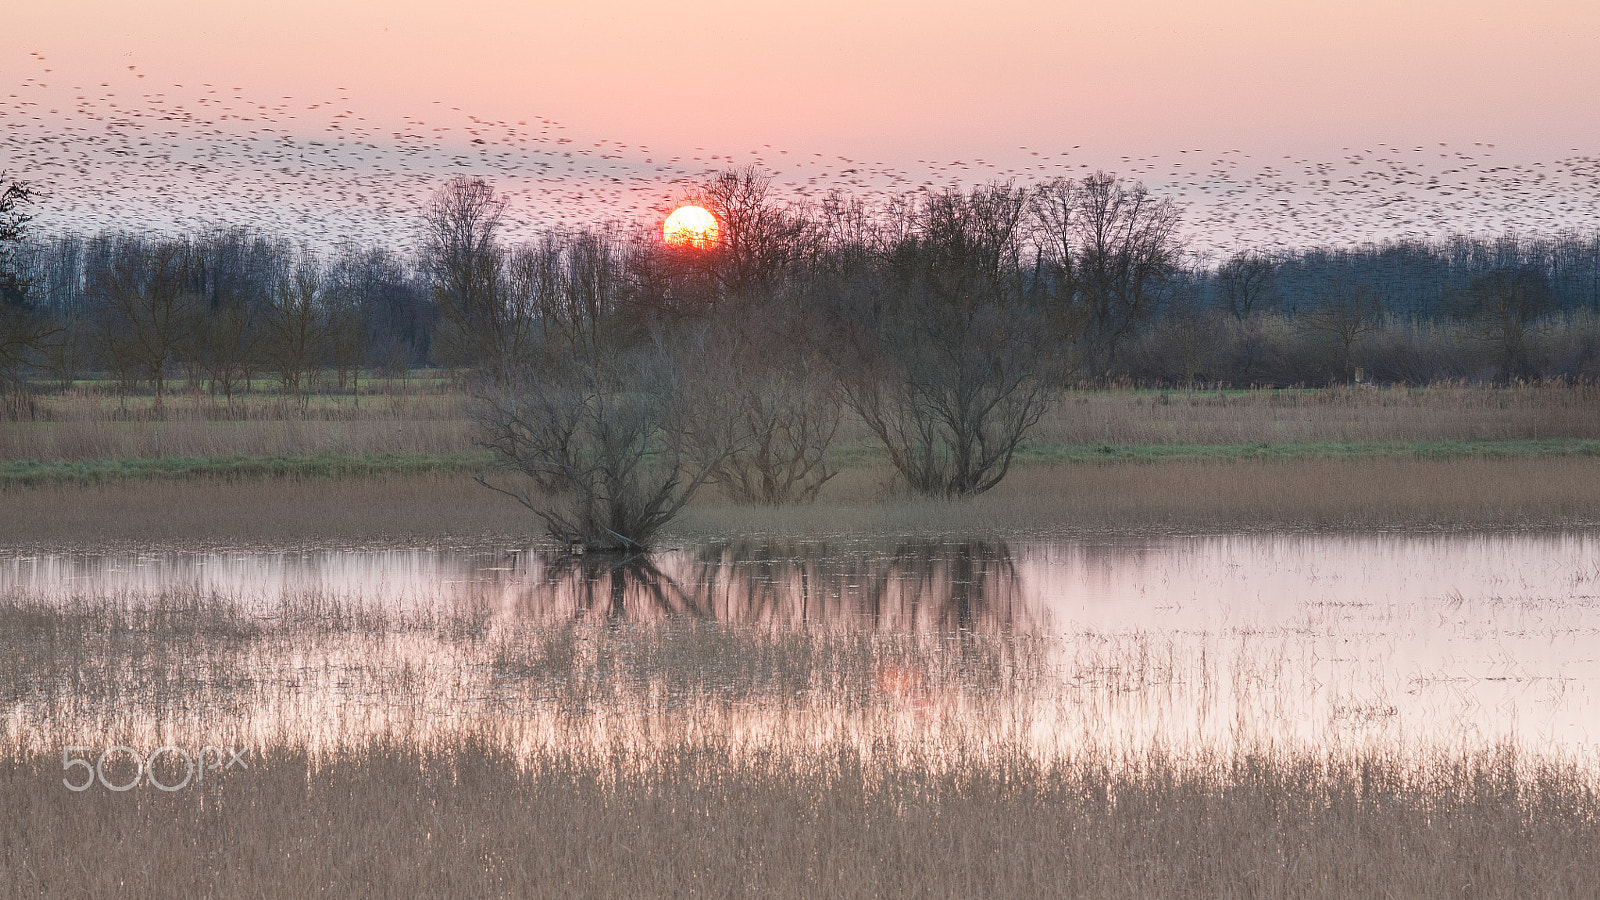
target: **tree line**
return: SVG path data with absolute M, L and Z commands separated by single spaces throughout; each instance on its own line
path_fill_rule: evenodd
M 434 363 L 458 372 L 470 386 L 480 441 L 500 462 L 479 480 L 526 505 L 561 542 L 602 549 L 639 549 L 699 490 L 712 484 L 741 502 L 778 503 L 814 498 L 837 470 L 828 452 L 848 413 L 880 447 L 903 490 L 930 497 L 968 498 L 1001 482 L 1024 438 L 1066 386 L 1088 383 L 1261 384 L 1590 376 L 1600 349 L 1600 243 L 1569 235 L 1552 241 L 1466 240 L 1273 254 L 1245 252 L 1208 266 L 1184 251 L 1176 205 L 1114 175 L 914 192 L 875 205 L 839 192 L 811 205 L 781 199 L 764 171 L 724 171 L 687 198 L 709 208 L 722 226 L 716 246 L 671 248 L 655 233 L 592 228 L 511 241 L 504 226 L 505 202 L 486 181 L 462 176 L 443 185 L 419 214 L 419 251 L 353 245 L 322 254 L 243 228 L 163 239 L 120 233 L 36 240 L 27 232 L 30 190 L 13 182 L 0 199 L 0 367 L 12 395 L 43 377 L 70 383 L 91 370 L 153 396 L 156 413 L 172 390 L 203 392 L 225 403 L 263 379 L 302 404 L 314 389 L 358 390 L 363 373 Z
M 1114 177 L 1102 174 L 1023 188 L 990 185 L 993 197 L 1011 189 L 1020 219 L 1008 264 L 1018 295 L 1026 293 L 1062 356 L 1062 383 L 1273 385 L 1338 383 L 1357 379 L 1402 383 L 1593 377 L 1600 372 L 1600 231 L 1536 239 L 1502 236 L 1276 252 L 1243 251 L 1217 261 L 1197 261 L 1178 240 L 1173 204 Z M 148 237 L 126 232 L 38 237 L 29 228 L 28 206 L 38 201 L 26 184 L 0 177 L 0 390 L 13 395 L 32 383 L 70 383 L 92 372 L 162 399 L 175 385 L 229 399 L 239 387 L 269 382 L 296 398 L 321 385 L 349 389 L 365 373 L 437 364 L 457 368 L 481 357 L 496 328 L 510 327 L 566 236 L 556 235 L 479 256 L 480 271 L 457 265 L 450 253 L 476 252 L 443 243 L 431 224 L 421 253 L 374 245 L 349 245 L 318 255 L 284 238 L 241 227 L 173 237 Z M 728 295 L 770 291 L 802 264 L 852 296 L 863 286 L 839 283 L 838 261 L 851 241 L 867 245 L 907 234 L 920 208 L 941 195 L 907 196 L 871 210 L 841 194 L 805 210 L 773 201 L 760 173 L 729 173 L 708 183 L 708 198 L 738 181 L 761 196 L 722 204 L 726 239 L 710 277 Z M 662 303 L 697 302 L 682 284 L 659 282 Z M 650 242 L 653 236 L 607 232 L 609 243 Z

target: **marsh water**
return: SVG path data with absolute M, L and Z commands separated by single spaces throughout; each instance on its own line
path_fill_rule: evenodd
M 86 601 L 137 606 L 153 597 L 224 598 L 237 617 L 328 622 L 222 659 L 179 628 L 158 649 L 141 644 L 145 669 L 156 650 L 164 653 L 158 678 L 113 661 L 94 705 L 77 702 L 66 689 L 20 679 L 4 699 L 13 729 L 94 713 L 102 722 L 150 712 L 153 722 L 250 722 L 250 728 L 349 731 L 467 718 L 537 717 L 542 709 L 593 720 L 624 699 L 550 662 L 590 657 L 592 678 L 609 678 L 593 661 L 628 655 L 617 635 L 667 632 L 677 636 L 633 657 L 634 671 L 658 667 L 673 684 L 644 689 L 657 712 L 672 707 L 688 666 L 732 668 L 699 696 L 720 728 L 762 729 L 777 715 L 801 735 L 818 708 L 868 703 L 917 727 L 995 714 L 1042 742 L 1158 740 L 1172 747 L 1278 742 L 1472 745 L 1499 742 L 1587 755 L 1600 743 L 1600 534 L 1561 532 L 1468 534 L 1266 534 L 1164 538 L 794 542 L 751 540 L 666 548 L 646 558 L 564 555 L 524 547 L 31 553 L 0 558 L 0 594 L 69 607 Z M 798 657 L 785 636 L 858 643 L 870 656 L 854 680 L 818 662 L 814 643 Z M 758 640 L 760 660 L 727 634 Z M 189 703 L 159 690 L 176 684 L 189 692 Z

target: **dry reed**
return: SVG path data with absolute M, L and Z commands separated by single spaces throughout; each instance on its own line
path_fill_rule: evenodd
M 1442 385 L 1424 388 L 1381 388 L 1369 386 L 1308 390 L 1196 391 L 1067 391 L 1028 438 L 1031 443 L 1056 447 L 1364 443 L 1561 439 L 1600 439 L 1600 385 L 1549 383 L 1498 388 Z M 349 396 L 318 396 L 305 410 L 270 396 L 252 395 L 228 408 L 209 398 L 174 398 L 157 419 L 144 400 L 125 410 L 114 396 L 81 390 L 37 398 L 38 421 L 0 422 L 0 459 L 48 462 L 119 458 L 249 456 L 284 454 L 457 453 L 476 449 L 465 393 L 447 386 L 401 389 L 366 398 L 359 408 Z M 866 430 L 848 420 L 835 449 L 866 451 L 870 444 Z
M 272 395 L 246 395 L 230 406 L 208 396 L 172 397 L 157 414 L 147 397 L 121 404 L 115 396 L 82 389 L 37 398 L 35 419 L 0 423 L 0 460 L 65 461 L 130 458 L 244 456 L 332 453 L 452 453 L 474 449 L 465 394 L 455 389 L 398 389 L 363 399 L 359 406 L 352 396 L 318 395 L 304 407 Z
M 1590 897 L 1600 872 L 1600 788 L 1592 765 L 1514 747 L 1239 745 L 1225 748 L 1110 743 L 1096 726 L 1041 747 L 1018 700 L 1040 696 L 1045 681 L 1035 649 L 1003 636 L 784 631 L 679 621 L 656 626 L 510 630 L 477 607 L 399 610 L 304 591 L 251 599 L 176 588 L 145 596 L 0 596 L 0 653 L 9 661 L 0 699 L 14 712 L 0 723 L 0 880 L 14 896 L 773 897 Z M 1079 710 L 1121 705 L 1229 670 L 1253 692 L 1291 689 L 1292 678 L 1249 647 L 1236 659 L 1203 658 L 1135 636 L 1083 635 L 1063 677 Z M 92 759 L 105 746 L 234 744 L 244 736 L 246 767 L 222 769 L 168 794 L 144 782 L 123 793 L 90 782 L 65 768 L 64 747 Z M 138 777 L 129 758 L 102 767 L 112 786 Z M 159 770 L 162 783 L 179 784 L 187 773 L 169 753 Z M 249 729 L 253 709 L 271 721 Z
M 381 738 L 324 759 L 291 742 L 254 748 L 249 768 L 183 791 L 69 792 L 61 783 L 60 758 L 0 749 L 0 789 L 8 814 L 0 823 L 0 876 L 14 896 L 187 897 L 891 897 L 1589 898 L 1600 875 L 1600 828 L 1593 777 L 1566 765 L 1525 761 L 1512 748 L 1407 759 L 1384 754 L 1244 753 L 1187 764 L 1153 752 L 1131 763 L 1093 753 L 1042 763 L 1019 753 L 964 764 L 959 741 L 936 756 L 886 740 L 868 751 L 844 746 L 825 756 L 748 756 L 723 746 L 669 746 L 640 759 L 626 750 L 597 754 L 551 752 L 520 760 L 489 736 L 470 732 L 422 743 Z

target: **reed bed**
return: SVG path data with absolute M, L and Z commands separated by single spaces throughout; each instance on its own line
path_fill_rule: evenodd
M 678 618 L 655 624 L 536 626 L 474 601 L 407 608 L 352 600 L 319 590 L 287 590 L 269 597 L 247 597 L 171 587 L 154 593 L 52 596 L 17 590 L 0 596 L 0 649 L 9 663 L 0 676 L 0 700 L 13 714 L 0 732 L 32 741 L 126 740 L 146 744 L 226 723 L 227 732 L 262 742 L 287 726 L 323 735 L 323 750 L 362 740 L 372 729 L 426 720 L 491 724 L 509 716 L 524 741 L 570 745 L 576 738 L 654 742 L 653 733 L 637 731 L 640 717 L 659 721 L 686 716 L 720 727 L 736 718 L 787 745 L 811 722 L 833 720 L 836 733 L 866 734 L 881 725 L 884 711 L 913 701 L 926 709 L 1016 703 L 1043 683 L 1046 663 L 1027 636 L 775 629 Z
M 0 823 L 0 872 L 15 897 L 311 897 L 933 897 L 1588 898 L 1600 874 L 1600 831 L 1593 774 L 1558 762 L 1528 760 L 1509 747 L 1451 756 L 1256 751 L 1196 761 L 1174 760 L 1155 750 L 1130 760 L 1094 752 L 1043 762 L 1024 754 L 987 754 L 970 764 L 958 737 L 935 749 L 886 741 L 866 750 L 846 745 L 827 755 L 748 755 L 731 746 L 695 744 L 660 748 L 648 754 L 547 752 L 520 759 L 489 734 L 469 731 L 422 742 L 384 737 L 320 758 L 292 740 L 254 748 L 249 767 L 170 794 L 154 790 L 69 792 L 61 785 L 60 757 L 0 747 L 0 788 L 8 814 Z
M 137 595 L 0 595 L 0 809 L 0 880 L 14 896 L 775 897 L 1590 897 L 1600 872 L 1600 768 L 1559 748 L 1381 741 L 1299 742 L 1246 728 L 1235 742 L 1186 742 L 1178 732 L 1118 731 L 1121 722 L 1234 692 L 1270 713 L 1276 694 L 1302 690 L 1294 660 L 1254 637 L 1227 653 L 1142 632 L 1068 634 L 1065 654 L 1027 635 L 752 628 L 683 618 L 656 624 L 525 628 L 482 603 L 399 608 L 306 589 L 239 597 L 176 587 Z M 65 754 L 91 759 L 112 744 L 134 748 L 248 747 L 241 767 L 219 765 L 195 783 L 172 752 L 151 768 L 171 793 L 142 782 L 118 792 L 65 769 Z M 137 783 L 141 772 L 125 754 L 100 763 L 106 785 Z

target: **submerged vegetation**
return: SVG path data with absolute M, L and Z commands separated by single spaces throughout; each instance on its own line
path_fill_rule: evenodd
M 1276 724 L 1299 682 L 1255 635 L 1230 655 L 1165 644 L 1147 631 L 1069 634 L 1063 657 L 1021 632 L 956 629 L 919 631 L 752 626 L 693 620 L 530 627 L 478 603 L 391 608 L 306 590 L 243 597 L 173 587 L 151 594 L 43 596 L 14 592 L 0 597 L 0 698 L 15 711 L 0 733 L 0 797 L 15 814 L 0 822 L 0 871 L 24 893 L 233 897 L 341 893 L 557 896 L 645 895 L 1111 897 L 1244 895 L 1282 897 L 1444 896 L 1586 897 L 1600 868 L 1599 784 L 1590 763 L 1543 748 L 1358 742 L 1312 746 L 1277 739 L 1193 747 L 1178 733 L 1119 743 L 1125 713 L 1193 696 L 1225 706 L 1233 695 Z M 112 743 L 129 748 L 247 746 L 246 763 L 167 793 L 142 782 L 127 791 L 63 788 L 63 745 L 93 757 Z M 141 775 L 126 754 L 101 762 L 108 784 L 125 785 Z M 185 780 L 183 764 L 171 753 L 150 768 L 165 785 Z

